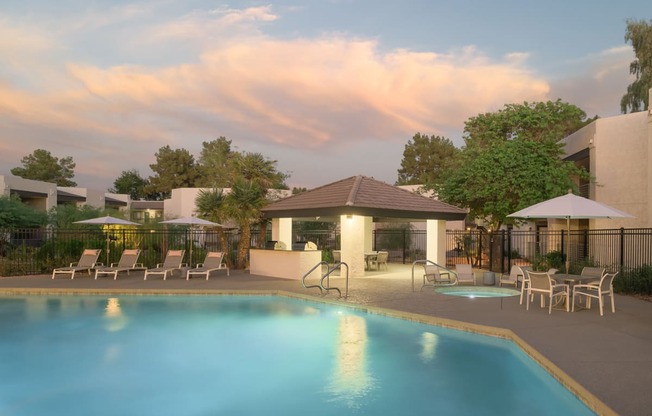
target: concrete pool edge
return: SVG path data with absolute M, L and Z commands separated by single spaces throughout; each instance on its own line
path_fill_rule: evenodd
M 470 323 L 451 319 L 395 310 L 387 308 L 349 303 L 343 300 L 322 298 L 280 290 L 204 290 L 168 289 L 121 289 L 49 288 L 0 288 L 0 296 L 11 295 L 178 295 L 193 295 L 204 296 L 208 295 L 261 296 L 277 296 L 338 306 L 342 306 L 368 313 L 416 322 L 509 340 L 517 346 L 594 412 L 599 415 L 616 415 L 618 414 L 538 351 L 511 330 L 502 328 Z

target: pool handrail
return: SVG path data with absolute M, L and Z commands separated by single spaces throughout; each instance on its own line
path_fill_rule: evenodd
M 346 266 L 345 287 L 345 293 L 344 297 L 348 298 L 349 274 L 349 265 L 343 262 L 338 262 L 332 265 L 324 261 L 320 261 L 307 272 L 306 272 L 302 278 L 302 284 L 305 289 L 314 288 L 318 288 L 321 294 L 327 293 L 332 290 L 336 290 L 341 298 L 342 294 L 340 289 L 336 287 L 331 288 L 329 278 L 331 273 L 339 269 L 343 266 Z M 327 265 L 327 271 L 321 276 L 318 286 L 317 284 L 311 285 L 306 285 L 306 279 L 314 270 L 324 265 Z M 328 280 L 326 286 L 324 286 L 324 280 Z
M 457 277 L 457 273 L 455 271 L 448 268 L 440 265 L 430 260 L 417 260 L 412 263 L 412 292 L 416 291 L 415 290 L 415 276 L 414 272 L 415 270 L 415 266 L 422 264 L 425 265 L 433 265 L 451 274 L 455 277 L 454 282 L 448 283 L 433 284 L 433 286 L 452 286 L 457 285 L 458 281 Z M 426 286 L 424 283 L 420 289 L 421 290 Z

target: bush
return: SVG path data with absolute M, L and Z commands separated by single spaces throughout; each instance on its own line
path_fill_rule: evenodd
M 622 293 L 631 294 L 652 295 L 652 265 L 645 265 L 626 271 L 622 271 L 616 278 L 613 283 L 615 292 Z

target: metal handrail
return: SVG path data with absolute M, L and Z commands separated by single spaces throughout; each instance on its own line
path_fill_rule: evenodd
M 324 295 L 324 290 L 327 293 L 332 290 L 336 290 L 341 298 L 342 295 L 341 290 L 336 287 L 330 288 L 330 274 L 344 266 L 346 267 L 345 288 L 345 293 L 344 297 L 348 298 L 349 274 L 349 268 L 347 264 L 342 262 L 335 263 L 332 267 L 325 261 L 321 261 L 311 268 L 302 278 L 302 284 L 304 288 L 317 288 L 320 290 L 320 294 Z M 319 268 L 323 265 L 327 265 L 327 272 L 321 276 L 319 284 L 311 285 L 306 285 L 306 279 L 315 269 Z M 324 286 L 324 280 L 327 280 L 326 286 Z
M 302 283 L 303 287 L 307 289 L 312 288 L 319 288 L 321 293 L 323 294 L 323 289 L 321 284 L 321 280 L 319 285 L 306 285 L 305 279 L 316 269 L 321 267 L 322 265 L 326 265 L 328 268 L 328 263 L 324 261 L 321 261 L 314 266 L 306 273 L 304 275 L 302 278 Z
M 333 266 L 329 266 L 327 272 L 321 277 L 320 281 L 320 285 L 322 289 L 327 291 L 332 290 L 337 290 L 341 298 L 342 295 L 340 289 L 336 287 L 330 289 L 330 274 L 336 270 L 341 270 L 341 266 L 346 266 L 345 286 L 345 294 L 344 296 L 345 300 L 348 296 L 349 276 L 349 267 L 347 263 L 341 262 L 336 262 Z M 327 280 L 327 286 L 323 285 L 324 280 Z
M 457 285 L 458 279 L 457 272 L 440 265 L 430 260 L 417 260 L 412 263 L 412 291 L 415 292 L 415 277 L 414 272 L 416 264 L 430 264 L 438 267 L 454 275 L 455 279 L 453 283 L 447 283 L 435 284 L 434 282 L 432 286 L 452 286 Z M 420 291 L 427 285 L 425 283 L 421 286 Z M 425 282 L 425 276 L 424 279 Z

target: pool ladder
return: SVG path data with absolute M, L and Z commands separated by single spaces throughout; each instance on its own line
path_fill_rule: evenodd
M 349 275 L 349 268 L 347 264 L 342 262 L 338 262 L 331 265 L 325 261 L 321 261 L 309 270 L 302 278 L 302 284 L 304 288 L 319 288 L 321 295 L 327 294 L 331 291 L 337 291 L 340 297 L 342 297 L 342 293 L 340 289 L 336 287 L 330 287 L 330 276 L 334 271 L 339 270 L 341 271 L 343 265 L 346 269 L 345 282 L 345 291 L 344 298 L 346 299 L 348 295 Z M 320 277 L 319 284 L 307 285 L 306 280 L 309 275 L 319 267 L 321 269 L 323 265 L 327 266 L 327 271 Z

